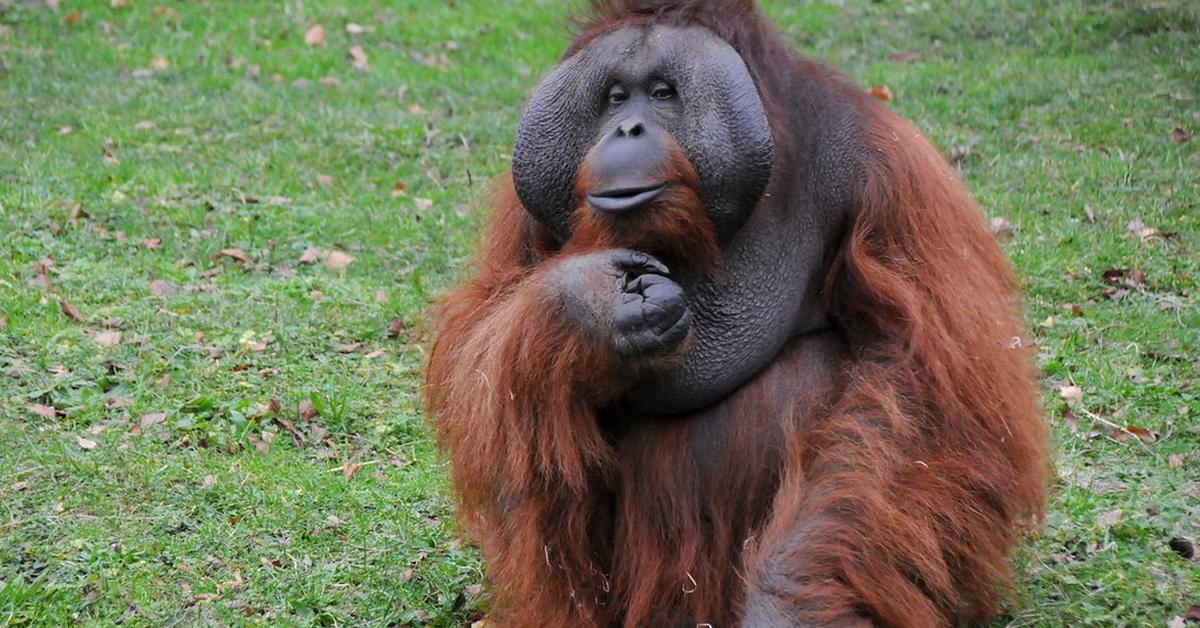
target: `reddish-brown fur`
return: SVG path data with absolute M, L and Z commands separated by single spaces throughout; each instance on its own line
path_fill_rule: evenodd
M 913 128 L 818 64 L 793 56 L 747 2 L 676 2 L 653 13 L 637 12 L 643 1 L 598 2 L 598 18 L 572 46 L 577 49 L 599 33 L 637 21 L 704 25 L 741 52 L 758 84 L 779 144 L 790 141 L 777 86 L 795 73 L 836 85 L 860 111 L 869 152 L 863 167 L 868 175 L 851 225 L 831 258 L 824 295 L 838 331 L 798 337 L 770 365 L 727 399 L 692 416 L 664 419 L 636 416 L 617 401 L 638 374 L 564 318 L 542 281 L 560 256 L 618 246 L 679 255 L 704 266 L 717 255 L 690 164 L 672 164 L 676 186 L 637 230 L 604 220 L 580 207 L 571 241 L 559 244 L 524 211 L 507 177 L 500 183 L 476 276 L 443 299 L 427 380 L 427 400 L 441 446 L 448 451 L 464 529 L 487 558 L 494 621 L 505 626 L 653 626 L 705 622 L 722 627 L 737 623 L 746 601 L 767 599 L 792 622 L 825 625 L 935 626 L 982 620 L 996 610 L 997 587 L 1010 579 L 1006 556 L 1024 523 L 1041 514 L 1046 469 L 1044 438 L 1010 270 L 971 198 L 944 160 Z M 680 240 L 694 247 L 670 250 Z

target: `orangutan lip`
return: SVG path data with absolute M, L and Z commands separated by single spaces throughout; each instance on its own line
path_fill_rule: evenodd
M 614 213 L 626 212 L 648 203 L 655 198 L 666 188 L 666 184 L 661 183 L 653 186 L 618 188 L 588 194 L 587 199 L 590 205 L 599 210 Z

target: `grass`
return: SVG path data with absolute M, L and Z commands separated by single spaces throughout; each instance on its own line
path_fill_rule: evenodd
M 481 225 L 480 199 L 490 179 L 504 169 L 523 99 L 568 40 L 566 7 L 560 2 L 265 2 L 107 2 L 0 1 L 0 625 L 129 624 L 458 625 L 480 615 L 478 554 L 454 540 L 452 504 L 418 401 L 429 299 L 460 277 Z M 1171 538 L 1200 538 L 1200 307 L 1200 219 L 1200 10 L 1188 0 L 773 2 L 764 5 L 799 48 L 843 68 L 865 85 L 888 83 L 895 105 L 954 157 L 988 215 L 1008 223 L 1012 239 L 1005 245 L 1022 279 L 1056 446 L 1057 484 L 1046 525 L 1015 558 L 1020 580 L 996 626 L 1163 625 L 1200 601 L 1200 566 L 1169 548 Z M 1116 436 L 1102 421 L 1156 432 L 1156 442 Z M 366 51 L 368 71 L 355 71 L 346 52 L 356 44 Z M 324 47 L 305 45 L 312 25 L 324 26 Z M 330 250 L 354 257 L 347 267 L 322 263 Z M 1081 388 L 1082 400 L 1067 406 L 1058 389 Z M 315 264 L 299 263 L 309 246 L 322 251 Z M 914 63 L 888 60 L 893 53 L 919 53 Z M 1175 127 L 1198 138 L 1172 141 Z

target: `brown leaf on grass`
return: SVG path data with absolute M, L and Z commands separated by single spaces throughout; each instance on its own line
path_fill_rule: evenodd
M 1006 219 L 1002 217 L 995 217 L 990 222 L 990 227 L 992 232 L 996 239 L 1004 242 L 1011 241 L 1013 237 L 1014 229 L 1010 222 Z
M 386 349 L 379 349 L 366 353 L 363 357 L 367 359 L 375 359 L 381 357 L 386 353 Z
M 407 186 L 404 182 L 398 181 L 393 184 L 391 192 L 392 197 L 397 198 L 405 195 Z
M 29 279 L 27 283 L 31 287 L 40 289 L 44 291 L 49 290 L 49 279 L 47 275 L 41 274 L 36 274 Z
M 1135 288 L 1145 287 L 1146 281 L 1146 275 L 1142 270 L 1138 269 L 1112 268 L 1103 271 L 1101 277 L 1104 282 L 1113 286 Z
M 79 323 L 85 322 L 85 319 L 76 307 L 60 299 L 58 302 L 62 313 L 72 320 Z
M 275 422 L 286 429 L 290 435 L 293 441 L 293 444 L 298 447 L 304 444 L 305 439 L 303 434 L 298 430 L 293 422 L 280 416 L 276 415 L 273 418 Z
M 170 385 L 171 381 L 171 377 L 170 373 L 164 373 L 159 379 L 155 381 L 155 387 L 161 390 L 167 389 Z
M 33 404 L 28 407 L 29 411 L 44 418 L 51 420 L 55 420 L 60 416 L 60 412 L 55 408 L 39 404 Z
M 394 338 L 401 336 L 406 330 L 406 326 L 403 320 L 397 317 L 392 319 L 387 326 L 387 337 Z
M 323 47 L 326 42 L 325 32 L 322 26 L 318 24 L 313 26 L 305 33 L 304 40 L 307 45 L 314 47 Z
M 351 59 L 353 69 L 360 71 L 366 71 L 368 68 L 368 58 L 366 53 L 364 47 L 360 45 L 356 45 L 349 49 L 347 55 Z
M 251 443 L 259 454 L 265 455 L 270 452 L 270 443 L 261 438 L 260 438 L 253 434 L 247 434 L 246 436 L 247 440 Z
M 335 179 L 330 175 L 324 174 L 318 174 L 315 179 L 317 184 L 322 187 L 328 187 L 332 185 Z
M 1184 559 L 1191 560 L 1195 558 L 1197 554 L 1196 544 L 1193 540 L 1182 537 L 1175 537 L 1170 539 L 1169 543 L 1169 547 L 1177 554 Z
M 1076 404 L 1082 401 L 1083 391 L 1080 387 L 1072 385 L 1062 386 L 1059 389 L 1059 393 L 1061 398 L 1071 404 Z
M 214 257 L 214 259 L 220 257 L 226 257 L 235 260 L 244 264 L 248 264 L 249 260 L 245 252 L 240 249 L 234 248 L 226 248 L 220 250 Z
M 118 331 L 103 331 L 95 334 L 92 338 L 95 343 L 102 347 L 110 347 L 118 345 L 122 338 L 122 333 Z
M 334 345 L 334 350 L 339 353 L 350 353 L 357 352 L 362 346 L 362 342 L 355 342 L 353 343 L 338 343 Z
M 152 295 L 162 297 L 168 296 L 176 291 L 176 289 L 174 285 L 164 280 L 158 279 L 150 281 L 149 285 L 149 289 Z
M 1195 623 L 1200 623 L 1200 605 L 1194 604 L 1190 604 L 1184 616 L 1187 621 Z
M 62 24 L 69 26 L 73 25 L 80 21 L 82 15 L 78 9 L 72 9 L 62 17 Z
M 894 100 L 894 96 L 889 86 L 885 84 L 880 84 L 870 87 L 868 91 L 870 95 L 878 100 L 886 102 L 890 102 Z
M 344 26 L 347 33 L 353 35 L 357 35 L 361 34 L 365 32 L 365 27 L 356 23 L 348 23 Z
M 165 71 L 170 69 L 171 65 L 168 59 L 164 57 L 156 57 L 151 64 L 152 69 L 159 71 Z
M 96 441 L 87 438 L 81 437 L 77 437 L 77 443 L 79 447 L 85 450 L 93 450 L 97 448 L 98 444 Z
M 0 315 L 0 328 L 3 328 L 7 326 L 7 324 L 8 320 L 6 315 Z
M 1102 512 L 1099 517 L 1099 523 L 1105 527 L 1111 527 L 1117 525 L 1123 519 L 1124 513 L 1122 509 L 1110 509 Z
M 1085 218 L 1088 223 L 1094 224 L 1096 221 L 1096 215 L 1094 209 L 1089 205 L 1085 204 L 1083 208 Z
M 1153 443 L 1160 439 L 1158 434 L 1140 426 L 1132 425 L 1128 425 L 1123 427 L 1113 429 L 1110 435 L 1114 440 L 1121 441 L 1135 438 L 1147 443 Z
M 299 405 L 297 410 L 299 418 L 306 421 L 311 420 L 320 414 L 314 403 L 309 399 L 304 399 Z
M 326 260 L 326 265 L 330 270 L 339 271 L 345 270 L 351 263 L 355 261 L 355 258 L 343 252 L 337 250 L 333 250 L 329 254 Z
M 888 55 L 888 60 L 897 63 L 905 64 L 908 63 L 916 63 L 922 61 L 922 56 L 920 53 L 908 52 L 895 52 Z
M 414 203 L 416 207 L 419 211 L 427 211 L 433 207 L 434 203 L 431 199 L 421 198 L 415 198 Z
M 74 226 L 80 221 L 90 217 L 90 215 L 84 208 L 82 202 L 76 201 L 72 203 L 68 212 L 68 223 L 70 226 Z
M 1179 468 L 1183 466 L 1185 462 L 1184 456 L 1179 454 L 1175 454 L 1168 456 L 1168 468 Z
M 319 248 L 311 246 L 305 248 L 305 249 L 298 260 L 299 265 L 309 265 L 317 262 L 320 256 L 321 252 Z
M 122 8 L 131 6 L 133 0 L 111 0 L 110 7 L 115 9 L 118 8 Z
M 125 397 L 110 397 L 105 400 L 105 405 L 109 408 L 116 409 L 127 408 L 133 405 L 133 399 L 129 397 Z
M 151 250 L 155 250 L 160 248 L 162 244 L 162 240 L 158 238 L 148 238 L 143 241 L 142 246 L 144 249 Z
M 1181 127 L 1175 127 L 1169 134 L 1169 138 L 1172 143 L 1179 144 L 1185 143 L 1192 139 L 1192 134 Z
M 138 426 L 143 430 L 154 425 L 164 423 L 168 415 L 162 412 L 155 413 L 149 413 L 141 416 L 138 422 Z
M 1160 237 L 1159 233 L 1156 229 L 1146 226 L 1140 219 L 1134 219 L 1127 223 L 1126 228 L 1128 232 L 1142 240 L 1146 241 L 1156 237 Z

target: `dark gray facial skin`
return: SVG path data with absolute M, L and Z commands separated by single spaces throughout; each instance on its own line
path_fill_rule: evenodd
M 848 142 L 816 137 L 818 130 L 797 148 L 813 154 L 789 157 L 786 174 L 778 171 L 775 136 L 753 80 L 738 53 L 703 27 L 676 28 L 657 26 L 631 26 L 603 35 L 560 64 L 535 91 L 520 124 L 513 156 L 513 177 L 518 195 L 529 213 L 562 241 L 569 239 L 576 173 L 586 153 L 618 138 L 623 143 L 612 149 L 616 183 L 599 192 L 616 190 L 614 198 L 592 201 L 594 211 L 638 211 L 637 194 L 652 194 L 654 181 L 620 169 L 620 163 L 640 163 L 625 134 L 640 123 L 647 138 L 665 131 L 682 147 L 701 178 L 700 194 L 717 234 L 722 253 L 717 270 L 707 273 L 688 267 L 671 267 L 668 280 L 680 284 L 690 315 L 692 338 L 678 364 L 635 386 L 626 401 L 634 410 L 651 415 L 682 414 L 704 408 L 731 393 L 771 361 L 791 337 L 829 327 L 819 293 L 825 254 L 845 220 L 841 211 L 849 180 L 845 154 L 818 154 L 815 146 L 845 147 Z M 850 136 L 847 120 L 821 120 L 822 112 L 807 112 L 831 134 Z M 661 97 L 663 83 L 672 91 L 670 99 Z M 814 104 L 800 101 L 787 104 L 810 109 Z

